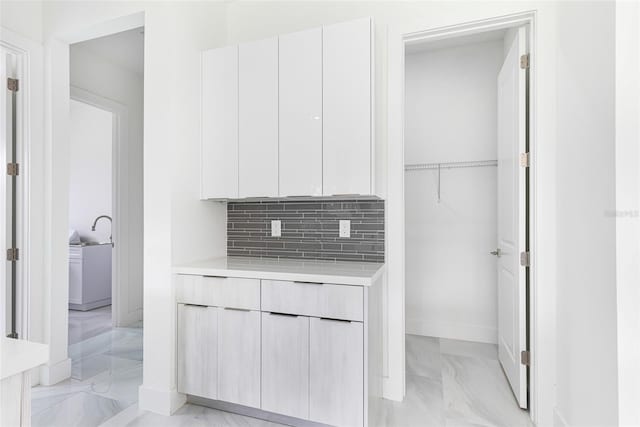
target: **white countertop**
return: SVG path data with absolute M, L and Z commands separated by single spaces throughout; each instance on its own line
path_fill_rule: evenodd
M 4 379 L 29 370 L 47 362 L 49 357 L 48 352 L 48 345 L 24 340 L 8 338 L 3 337 L 0 342 L 0 379 Z
M 174 274 L 181 274 L 211 276 L 220 276 L 271 280 L 302 281 L 348 285 L 369 286 L 383 273 L 385 264 L 379 263 L 343 261 L 330 261 L 286 259 L 243 257 L 218 257 L 173 267 Z

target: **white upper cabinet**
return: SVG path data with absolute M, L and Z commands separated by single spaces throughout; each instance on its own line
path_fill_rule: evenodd
M 201 199 L 218 198 L 238 198 L 238 46 L 231 46 L 202 52 L 201 61 L 202 95 L 201 104 Z
M 322 28 L 316 28 L 310 30 L 279 36 L 279 188 L 280 196 L 294 196 L 303 195 L 322 196 Z
M 370 17 L 203 52 L 202 57 L 202 98 L 201 199 L 230 199 L 252 197 L 373 195 L 372 86 L 372 23 Z
M 326 26 L 323 30 L 323 195 L 350 194 L 372 194 L 371 88 L 371 20 L 367 18 Z
M 239 44 L 239 116 L 239 197 L 278 197 L 278 39 L 274 38 Z

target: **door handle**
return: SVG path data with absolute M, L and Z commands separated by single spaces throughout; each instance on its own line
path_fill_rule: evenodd
M 495 256 L 497 257 L 501 257 L 502 253 L 501 249 L 499 248 L 498 247 L 495 251 L 491 251 L 490 254 Z

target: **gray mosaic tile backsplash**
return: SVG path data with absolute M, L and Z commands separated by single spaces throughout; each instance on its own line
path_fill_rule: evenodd
M 227 202 L 227 252 L 229 256 L 247 256 L 293 258 L 316 259 L 338 261 L 357 261 L 384 262 L 384 200 L 306 200 L 295 201 Z M 351 238 L 339 238 L 339 220 L 351 220 Z M 271 220 L 281 220 L 281 237 L 271 237 Z

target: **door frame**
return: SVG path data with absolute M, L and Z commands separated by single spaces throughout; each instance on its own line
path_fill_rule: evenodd
M 16 56 L 18 78 L 20 82 L 17 97 L 17 158 L 20 165 L 20 174 L 17 184 L 17 245 L 20 251 L 19 260 L 17 264 L 17 283 L 22 285 L 17 287 L 16 308 L 16 328 L 20 339 L 39 339 L 32 336 L 31 286 L 32 276 L 38 277 L 42 267 L 39 263 L 34 261 L 33 247 L 38 244 L 33 239 L 39 239 L 33 231 L 31 216 L 38 217 L 41 212 L 32 212 L 32 179 L 38 176 L 38 171 L 32 171 L 32 147 L 35 141 L 36 145 L 42 137 L 42 126 L 36 126 L 42 114 L 41 78 L 43 70 L 42 57 L 42 46 L 4 27 L 0 27 L 0 47 L 7 52 Z M 1 272 L 6 273 L 4 267 Z
M 538 278 L 542 270 L 536 261 L 539 242 L 554 231 L 549 229 L 541 230 L 537 219 L 539 192 L 542 175 L 538 172 L 540 168 L 536 161 L 539 147 L 537 135 L 543 132 L 538 119 L 540 112 L 537 102 L 538 89 L 536 11 L 520 13 L 419 31 L 409 32 L 398 31 L 392 28 L 388 29 L 388 124 L 387 159 L 388 163 L 387 218 L 388 241 L 387 246 L 387 263 L 393 277 L 389 279 L 387 330 L 388 349 L 385 357 L 388 375 L 385 379 L 385 397 L 401 401 L 405 393 L 405 314 L 404 239 L 405 232 L 404 213 L 404 76 L 405 46 L 410 43 L 439 40 L 501 29 L 526 26 L 530 53 L 529 86 L 529 146 L 531 159 L 529 189 L 530 251 L 531 255 L 529 305 L 529 328 L 531 359 L 529 375 L 530 416 L 535 423 L 552 413 L 555 405 L 555 366 L 551 363 L 555 358 L 555 336 L 552 329 L 555 317 L 555 302 L 549 295 L 549 289 L 539 296 Z
M 70 99 L 87 104 L 111 113 L 113 117 L 112 124 L 112 219 L 111 227 L 114 245 L 112 259 L 112 283 L 111 314 L 113 327 L 123 326 L 132 322 L 122 308 L 127 306 L 122 299 L 128 294 L 122 288 L 128 284 L 127 269 L 123 267 L 127 264 L 124 255 L 128 248 L 128 239 L 129 219 L 122 212 L 128 212 L 127 206 L 129 194 L 127 185 L 128 177 L 124 176 L 127 170 L 122 164 L 121 153 L 127 152 L 124 148 L 128 143 L 128 110 L 125 105 L 78 87 L 70 85 Z

